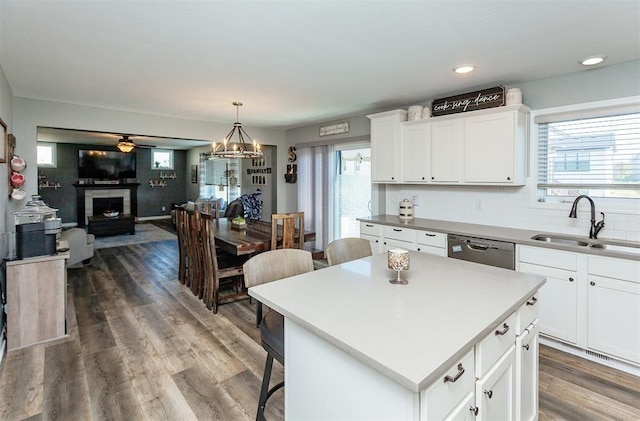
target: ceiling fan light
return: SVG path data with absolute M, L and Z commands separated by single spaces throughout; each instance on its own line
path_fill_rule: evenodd
M 117 145 L 117 149 L 122 152 L 127 153 L 131 152 L 134 149 L 134 145 L 130 143 L 126 142 L 119 142 Z

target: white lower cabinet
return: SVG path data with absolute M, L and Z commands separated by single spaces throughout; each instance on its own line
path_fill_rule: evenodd
M 539 365 L 538 356 L 538 332 L 537 321 L 528 326 L 516 340 L 516 380 L 515 409 L 516 419 L 524 421 L 529 421 L 537 419 L 538 407 L 538 369 Z
M 475 390 L 477 411 L 476 420 L 485 420 L 489 421 L 498 420 L 511 420 L 515 419 L 515 346 L 512 344 L 508 350 L 488 372 L 476 382 L 476 386 Z
M 472 391 L 466 395 L 456 408 L 443 419 L 446 421 L 470 421 L 475 420 L 476 409 L 475 404 L 475 393 Z
M 360 238 L 366 239 L 370 242 L 371 248 L 373 254 L 383 252 L 383 248 L 382 225 L 370 223 L 360 222 Z
M 447 234 L 416 229 L 385 225 L 366 222 L 360 222 L 360 237 L 369 241 L 371 245 L 372 253 L 379 253 L 388 251 L 391 248 L 399 248 L 447 257 Z
M 577 257 L 576 253 L 534 247 L 522 246 L 519 250 L 519 260 L 518 271 L 539 274 L 547 277 L 547 282 L 539 290 L 540 305 L 539 328 L 541 333 L 575 344 L 577 340 L 577 305 L 578 291 Z
M 547 281 L 539 291 L 540 304 L 538 326 L 540 334 L 613 358 L 619 362 L 640 368 L 640 261 L 603 256 L 587 253 L 578 253 L 532 246 L 518 246 L 518 270 L 547 276 Z
M 589 255 L 587 262 L 588 283 L 587 288 L 587 310 L 588 318 L 587 347 L 596 351 L 615 356 L 636 365 L 640 364 L 640 261 Z
M 467 399 L 469 394 L 473 395 L 474 386 L 475 384 L 474 351 L 472 348 L 468 353 L 451 367 L 444 376 L 430 387 L 421 393 L 421 418 L 425 420 L 441 420 L 455 412 L 461 402 Z M 470 413 L 468 405 L 466 411 Z
M 447 371 L 446 375 L 421 393 L 420 398 L 420 420 L 499 420 L 532 419 L 537 418 L 538 353 L 536 324 L 538 295 L 536 294 L 506 319 L 500 323 L 470 351 Z M 517 329 L 520 322 L 527 323 L 522 333 L 518 335 Z M 519 345 L 524 352 L 516 351 Z
M 436 255 L 444 257 L 447 257 L 447 235 L 443 233 L 424 231 L 417 231 L 417 251 Z

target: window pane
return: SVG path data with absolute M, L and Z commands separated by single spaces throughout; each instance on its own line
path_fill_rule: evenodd
M 37 166 L 46 167 L 56 167 L 55 156 L 55 144 L 47 144 L 37 143 Z
M 538 200 L 543 201 L 550 196 L 575 196 L 579 194 L 586 194 L 597 197 L 622 198 L 640 198 L 640 113 L 630 114 L 538 124 L 539 141 L 538 154 L 538 185 L 541 194 Z
M 152 150 L 152 169 L 173 169 L 173 151 L 167 150 Z

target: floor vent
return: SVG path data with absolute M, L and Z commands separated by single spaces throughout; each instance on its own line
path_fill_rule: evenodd
M 605 355 L 599 353 L 584 349 L 579 347 L 564 343 L 560 343 L 561 347 L 570 349 L 577 353 L 580 353 L 589 355 L 590 357 L 599 359 L 605 361 L 609 361 L 612 359 L 611 358 Z

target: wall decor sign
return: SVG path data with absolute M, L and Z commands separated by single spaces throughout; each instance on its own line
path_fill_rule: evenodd
M 463 94 L 434 100 L 432 103 L 432 116 L 439 116 L 496 107 L 503 106 L 505 102 L 505 91 L 503 86 L 499 86 L 471 92 Z
M 324 126 L 320 126 L 319 131 L 319 137 L 338 134 L 349 133 L 349 122 L 345 122 L 331 125 Z

